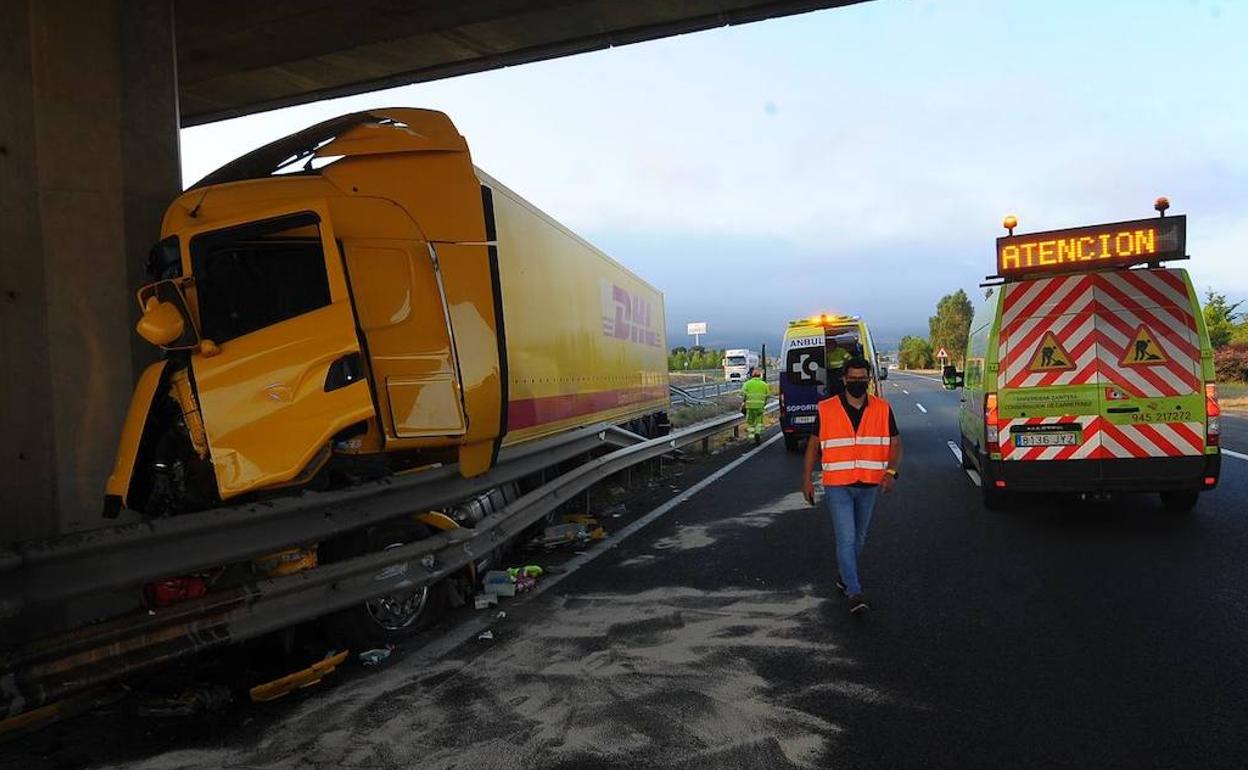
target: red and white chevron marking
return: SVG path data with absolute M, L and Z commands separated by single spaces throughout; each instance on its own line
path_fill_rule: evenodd
M 1048 278 L 1009 288 L 1004 304 L 1002 326 L 1004 332 L 1003 359 L 999 377 L 1001 387 L 1022 388 L 1096 383 L 1099 372 L 1096 330 L 1096 274 L 1085 274 Z M 1074 369 L 1033 373 L 1029 368 L 1046 336 L 1051 331 L 1070 357 Z
M 1097 323 L 1101 381 L 1121 386 L 1133 395 L 1152 398 L 1192 394 L 1201 390 L 1200 353 L 1195 320 L 1182 278 L 1167 270 L 1132 270 L 1100 274 L 1097 283 Z M 1122 365 L 1141 325 L 1147 329 L 1167 359 L 1165 363 L 1138 366 Z
M 1172 270 L 1131 270 L 1055 277 L 1009 286 L 1003 306 L 1003 352 L 999 380 L 1000 388 L 1029 388 L 1094 383 L 1115 385 L 1138 397 L 1165 397 L 1198 392 L 1201 385 L 1196 327 L 1183 277 Z M 1071 370 L 1033 372 L 1028 369 L 1048 332 L 1052 332 L 1075 365 Z M 1141 325 L 1146 328 L 1166 357 L 1165 363 L 1136 366 L 1121 365 Z
M 1198 422 L 1127 425 L 1116 425 L 1099 416 L 1064 416 L 1007 420 L 1001 427 L 1001 448 L 1003 459 L 1010 461 L 1032 461 L 1190 456 L 1203 455 L 1205 447 L 1205 426 Z M 1022 425 L 1053 424 L 1058 423 L 1077 423 L 1081 426 L 1083 441 L 1080 445 L 1067 447 L 1019 447 L 1015 445 L 1013 428 Z
M 1205 449 L 1205 426 L 1198 422 L 1115 425 L 1101 418 L 1099 435 L 1103 458 L 1168 457 L 1202 455 Z

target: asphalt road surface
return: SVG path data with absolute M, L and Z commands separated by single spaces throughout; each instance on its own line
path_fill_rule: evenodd
M 106 751 L 107 762 L 144 767 L 645 768 L 929 767 L 1243 767 L 1248 746 L 1248 422 L 1228 416 L 1225 445 L 1246 458 L 1225 457 L 1222 483 L 1187 517 L 1164 514 L 1155 496 L 1135 496 L 1101 504 L 1065 498 L 1036 499 L 1009 513 L 989 513 L 946 443 L 956 437 L 957 396 L 930 380 L 898 374 L 886 385 L 906 446 L 899 488 L 879 505 L 863 562 L 864 583 L 874 609 L 867 617 L 851 617 L 834 589 L 831 528 L 822 509 L 808 507 L 797 492 L 801 460 L 774 441 L 635 533 L 615 532 L 612 547 L 548 585 L 543 594 L 506 605 L 507 617 L 490 622 L 491 640 L 477 640 L 486 615 L 474 615 L 426 649 L 264 708 L 207 733 Z M 736 450 L 684 473 L 684 487 L 744 454 Z M 676 493 L 666 486 L 632 505 L 655 506 Z M 23 767 L 56 761 L 28 748 Z M 65 724 L 59 741 L 75 741 L 73 723 Z

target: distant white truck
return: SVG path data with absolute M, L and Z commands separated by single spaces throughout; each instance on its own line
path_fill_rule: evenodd
M 760 361 L 759 354 L 747 349 L 730 349 L 725 351 L 722 363 L 724 371 L 725 381 L 732 382 L 743 382 L 748 378 L 750 369 L 759 365 Z

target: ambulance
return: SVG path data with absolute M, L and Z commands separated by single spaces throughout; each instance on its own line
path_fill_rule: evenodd
M 1015 217 L 1004 220 L 1010 235 L 997 239 L 997 273 L 983 285 L 983 300 L 973 318 L 963 372 L 947 371 L 947 386 L 965 388 L 960 411 L 960 439 L 964 467 L 979 471 L 985 507 L 1001 509 L 1019 492 L 1159 493 L 1164 508 L 1175 513 L 1191 511 L 1201 491 L 1215 488 L 1220 475 L 1219 412 L 1210 341 L 1193 284 L 1186 270 L 1166 266 L 1167 262 L 1185 259 L 1186 217 L 1164 215 L 1169 203 L 1162 197 L 1155 206 L 1161 217 L 1014 236 Z
M 805 438 L 813 433 L 817 419 L 818 402 L 841 391 L 841 374 L 838 367 L 829 371 L 826 362 L 833 343 L 851 356 L 877 361 L 876 350 L 866 323 L 858 316 L 821 314 L 810 318 L 790 321 L 785 331 L 782 344 L 782 369 L 779 383 L 780 419 L 786 450 L 796 452 L 803 448 Z M 877 367 L 873 367 L 869 393 L 880 395 Z

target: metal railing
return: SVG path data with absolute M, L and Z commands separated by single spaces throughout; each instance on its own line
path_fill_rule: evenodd
M 445 531 L 418 542 L 281 577 L 262 578 L 158 611 L 141 611 L 9 648 L 0 659 L 0 713 L 14 713 L 42 705 L 160 663 L 257 636 L 355 605 L 375 596 L 417 589 L 451 576 L 512 539 L 564 502 L 617 472 L 735 427 L 743 417 L 733 412 L 648 441 L 618 428 L 598 426 L 581 430 L 555 447 L 543 441 L 504 457 L 505 463 L 479 479 L 450 478 L 455 469 L 437 469 L 415 477 L 394 479 L 336 493 L 309 494 L 295 500 L 197 514 L 14 546 L 0 555 L 0 576 L 4 582 L 2 606 L 10 618 L 26 609 L 267 553 L 275 549 L 310 542 L 373 522 L 457 502 L 483 489 L 516 479 L 605 443 L 621 447 L 583 463 L 515 500 L 473 527 Z M 248 524 L 239 515 L 261 516 L 243 531 L 233 530 L 234 555 L 219 560 L 221 541 L 212 534 L 212 527 Z M 216 548 L 212 556 L 196 555 L 196 548 Z M 280 538 L 268 529 L 275 524 L 286 531 Z M 4 622 L 11 628 L 21 620 Z
M 738 394 L 745 381 L 726 381 L 722 379 L 698 384 L 686 385 L 669 385 L 673 405 L 708 403 L 714 398 L 725 395 Z M 778 373 L 770 370 L 767 377 L 767 382 L 774 382 L 778 380 Z

